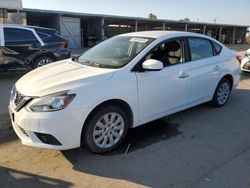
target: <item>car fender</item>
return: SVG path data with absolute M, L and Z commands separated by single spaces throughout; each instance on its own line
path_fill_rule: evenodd
M 118 74 L 114 74 L 113 77 L 108 80 L 102 82 L 94 83 L 89 83 L 78 89 L 71 91 L 73 93 L 77 93 L 77 95 L 72 106 L 80 110 L 84 109 L 85 112 L 87 109 L 86 117 L 83 117 L 83 124 L 84 124 L 87 117 L 96 107 L 103 103 L 107 101 L 114 100 L 120 100 L 126 102 L 129 106 L 132 112 L 134 121 L 132 127 L 136 124 L 137 120 L 137 112 L 138 108 L 137 101 L 137 82 L 136 77 L 134 73 L 131 73 L 131 78 L 128 80 L 123 80 L 125 81 L 120 80 Z

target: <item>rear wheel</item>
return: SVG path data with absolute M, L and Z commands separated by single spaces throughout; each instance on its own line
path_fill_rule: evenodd
M 103 153 L 114 149 L 122 142 L 126 135 L 128 128 L 128 123 L 129 123 L 127 114 L 126 114 L 122 108 L 115 106 L 106 106 L 108 107 L 103 107 L 98 110 L 92 115 L 87 123 L 83 133 L 85 143 L 90 150 L 95 153 Z
M 49 57 L 45 56 L 41 56 L 43 57 L 39 57 L 38 60 L 37 58 L 33 65 L 33 68 L 36 68 L 41 67 L 45 65 L 49 64 L 53 62 L 53 59 Z
M 231 84 L 229 80 L 225 78 L 223 78 L 219 83 L 214 94 L 212 101 L 211 100 L 210 104 L 215 107 L 220 107 L 224 106 L 227 102 L 230 95 L 231 89 Z

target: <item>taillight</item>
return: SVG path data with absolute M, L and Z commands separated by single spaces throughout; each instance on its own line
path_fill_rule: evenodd
M 67 48 L 69 43 L 66 39 L 65 41 L 59 41 L 55 43 L 63 46 L 66 48 Z
M 236 58 L 241 65 L 242 57 L 239 55 L 237 55 Z

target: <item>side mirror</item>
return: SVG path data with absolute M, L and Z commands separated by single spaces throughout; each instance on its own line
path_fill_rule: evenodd
M 154 71 L 158 71 L 162 69 L 163 69 L 163 63 L 161 61 L 153 59 L 149 59 L 149 60 L 144 61 L 142 64 L 143 69 L 145 70 Z

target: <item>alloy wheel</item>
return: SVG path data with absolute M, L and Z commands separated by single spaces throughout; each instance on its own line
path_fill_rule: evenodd
M 48 58 L 47 58 L 40 60 L 37 65 L 37 67 L 39 67 L 52 63 L 52 60 Z
M 97 122 L 94 127 L 93 134 L 93 138 L 94 142 L 98 147 L 103 148 L 109 148 L 116 144 L 121 138 L 123 134 L 125 126 L 124 121 L 121 115 L 117 113 L 113 112 L 112 113 L 108 113 L 102 116 Z
M 228 82 L 223 82 L 219 88 L 217 94 L 217 100 L 220 105 L 221 105 L 225 104 L 229 96 L 230 92 L 230 86 Z

